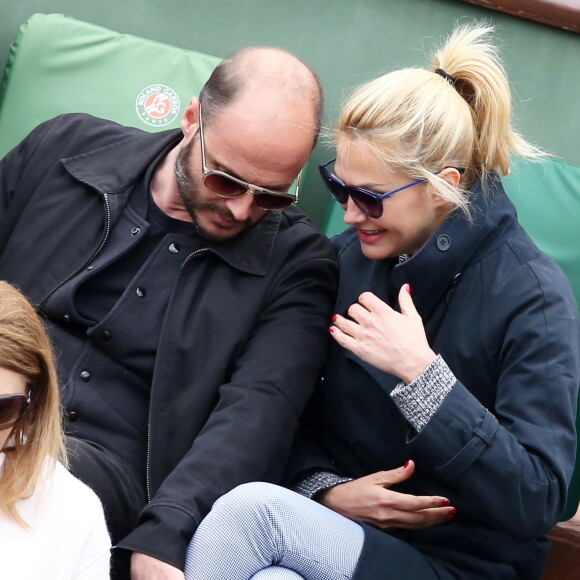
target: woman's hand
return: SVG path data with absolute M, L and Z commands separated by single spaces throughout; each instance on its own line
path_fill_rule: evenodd
M 394 310 L 370 291 L 360 295 L 357 303 L 350 306 L 347 312 L 351 320 L 339 315 L 333 317 L 334 326 L 329 327 L 333 336 L 340 345 L 375 367 L 398 377 L 408 384 L 417 378 L 437 356 L 429 346 L 421 318 L 416 310 L 411 297 L 409 284 L 404 284 L 399 293 L 399 302 L 401 313 Z
M 414 471 L 414 463 L 410 460 L 405 466 L 394 470 L 378 472 L 346 483 L 339 484 L 317 494 L 314 498 L 327 507 L 352 520 L 365 522 L 380 528 L 402 528 L 413 529 L 431 526 L 450 519 L 456 514 L 455 508 L 449 506 L 449 499 L 438 496 L 417 496 L 395 492 L 388 489 L 390 486 L 408 479 Z

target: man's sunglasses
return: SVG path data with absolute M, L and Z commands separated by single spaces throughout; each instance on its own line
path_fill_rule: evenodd
M 372 218 L 381 218 L 383 211 L 383 200 L 393 194 L 418 184 L 427 180 L 423 178 L 417 179 L 399 188 L 383 193 L 377 192 L 363 188 L 346 185 L 339 177 L 326 168 L 337 160 L 334 158 L 329 161 L 319 166 L 320 174 L 332 197 L 341 204 L 346 204 L 349 196 L 358 208 L 366 215 Z M 456 168 L 461 175 L 465 170 L 462 168 Z
M 0 396 L 0 429 L 11 427 L 20 419 L 30 404 L 30 394 L 26 395 L 20 394 L 13 394 L 9 395 L 4 395 Z
M 261 209 L 268 210 L 278 210 L 286 208 L 297 202 L 300 188 L 301 172 L 299 174 L 296 182 L 295 195 L 287 192 L 275 191 L 246 182 L 220 170 L 208 169 L 206 165 L 204 133 L 203 128 L 203 124 L 200 103 L 199 116 L 199 124 L 202 159 L 202 165 L 203 179 L 206 186 L 218 196 L 226 198 L 233 198 L 240 197 L 246 194 L 253 194 L 255 202 Z

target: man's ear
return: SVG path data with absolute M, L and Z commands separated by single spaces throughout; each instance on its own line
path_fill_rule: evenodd
M 198 97 L 192 97 L 181 118 L 181 128 L 185 138 L 197 131 L 199 120 L 199 107 L 200 103 Z

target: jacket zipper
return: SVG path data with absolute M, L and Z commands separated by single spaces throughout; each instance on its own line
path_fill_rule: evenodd
M 150 479 L 151 471 L 150 465 L 151 453 L 151 420 L 152 410 L 153 388 L 153 381 L 152 381 L 150 393 L 147 432 L 147 445 L 146 468 L 146 485 L 147 503 L 151 502 L 152 495 L 151 490 L 151 483 Z M 209 250 L 210 249 L 206 247 L 197 250 L 188 255 L 180 268 L 179 276 L 192 257 Z M 163 328 L 160 335 L 160 343 L 163 333 Z
M 106 221 L 104 234 L 99 246 L 93 253 L 89 259 L 83 263 L 83 265 L 74 272 L 50 292 L 38 307 L 37 311 L 44 315 L 42 310 L 53 295 L 88 266 L 97 256 L 101 251 L 105 244 L 109 236 L 111 228 L 111 213 L 109 201 L 107 192 L 103 194 L 104 203 L 105 217 Z

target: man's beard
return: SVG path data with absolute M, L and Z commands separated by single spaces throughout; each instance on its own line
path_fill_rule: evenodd
M 208 239 L 218 241 L 227 239 L 231 236 L 221 236 L 209 233 L 200 225 L 197 215 L 197 211 L 203 209 L 208 209 L 217 213 L 229 220 L 235 219 L 233 215 L 228 208 L 222 205 L 209 202 L 204 202 L 198 201 L 199 195 L 199 185 L 191 168 L 192 151 L 194 146 L 195 139 L 191 139 L 178 153 L 175 166 L 175 176 L 179 194 L 182 202 L 187 212 L 193 221 L 199 233 Z M 249 216 L 243 223 L 243 228 L 239 233 L 253 226 L 255 222 Z

